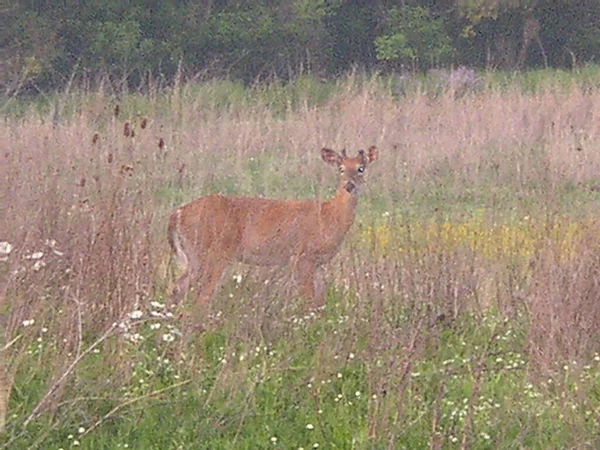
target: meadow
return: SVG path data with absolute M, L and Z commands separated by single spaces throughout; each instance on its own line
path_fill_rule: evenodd
M 9 449 L 519 449 L 600 448 L 600 73 L 595 69 L 577 73 L 549 72 L 509 76 L 489 73 L 475 89 L 437 88 L 429 79 L 414 80 L 400 89 L 395 78 L 349 76 L 331 84 L 304 77 L 291 84 L 248 87 L 225 81 L 176 85 L 168 91 L 116 96 L 103 90 L 70 92 L 28 101 L 11 99 L 4 105 L 1 125 L 3 190 L 1 288 L 2 357 L 6 370 L 0 394 L 8 400 L 0 415 L 6 423 L 0 446 Z M 353 153 L 374 144 L 380 149 L 380 159 L 369 168 L 368 187 L 360 202 L 355 222 L 340 252 L 327 267 L 327 303 L 323 312 L 311 313 L 296 299 L 287 268 L 232 267 L 214 300 L 208 330 L 189 341 L 182 339 L 179 312 L 188 305 L 171 305 L 167 293 L 175 273 L 166 237 L 167 218 L 174 208 L 201 195 L 215 192 L 295 199 L 325 198 L 333 194 L 337 173 L 322 162 L 318 151 L 324 146 Z

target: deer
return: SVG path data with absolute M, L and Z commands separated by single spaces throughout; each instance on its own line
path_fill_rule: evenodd
M 320 309 L 325 303 L 325 288 L 323 267 L 337 254 L 346 235 L 354 222 L 358 200 L 365 184 L 366 168 L 378 158 L 378 149 L 372 145 L 367 151 L 359 150 L 357 156 L 348 157 L 345 149 L 340 153 L 328 148 L 321 149 L 321 156 L 324 162 L 337 168 L 339 175 L 339 185 L 334 196 L 325 201 L 311 200 L 288 200 L 215 194 L 203 196 L 180 207 L 170 215 L 168 227 L 168 242 L 183 273 L 176 279 L 172 292 L 174 302 L 179 303 L 186 295 L 193 284 L 201 287 L 195 295 L 196 314 L 206 314 L 225 270 L 235 262 L 259 266 L 292 266 L 293 278 L 300 296 L 311 302 L 311 309 Z

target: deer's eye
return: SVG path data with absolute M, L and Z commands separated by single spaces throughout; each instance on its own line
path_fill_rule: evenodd
M 339 169 L 340 173 L 344 173 L 345 171 L 345 170 L 344 166 L 340 166 Z
M 363 173 L 365 169 L 363 166 L 361 166 L 358 168 L 358 172 L 360 173 Z

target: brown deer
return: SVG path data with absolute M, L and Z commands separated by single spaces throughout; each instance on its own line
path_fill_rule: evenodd
M 378 158 L 378 149 L 373 145 L 367 152 L 361 149 L 356 157 L 347 157 L 345 150 L 340 154 L 326 147 L 321 150 L 322 160 L 339 169 L 340 181 L 335 197 L 323 202 L 309 200 L 303 201 L 210 195 L 199 198 L 179 208 L 171 215 L 168 228 L 168 236 L 170 245 L 184 271 L 176 282 L 173 292 L 176 301 L 180 301 L 188 291 L 192 283 L 200 281 L 200 289 L 196 298 L 198 313 L 205 314 L 225 269 L 235 261 L 262 266 L 272 266 L 292 264 L 294 277 L 302 296 L 312 300 L 312 307 L 319 308 L 324 304 L 325 290 L 321 266 L 330 261 L 337 252 L 354 220 L 358 198 L 365 182 L 364 177 L 367 166 Z

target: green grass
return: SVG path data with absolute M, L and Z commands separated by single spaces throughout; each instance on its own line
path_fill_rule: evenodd
M 109 343 L 81 363 L 77 371 L 77 393 L 70 396 L 74 401 L 42 416 L 27 429 L 12 428 L 7 437 L 11 449 L 29 448 L 37 437 L 43 437 L 43 448 L 134 449 L 159 449 L 176 448 L 237 449 L 306 448 L 372 449 L 393 447 L 410 449 L 429 448 L 433 422 L 445 448 L 457 448 L 466 431 L 470 448 L 485 449 L 536 448 L 560 448 L 574 444 L 571 433 L 572 427 L 594 439 L 600 398 L 600 357 L 584 367 L 556 367 L 556 379 L 531 384 L 525 347 L 527 326 L 523 320 L 512 324 L 498 320 L 494 313 L 482 318 L 466 315 L 452 324 L 433 331 L 423 331 L 423 338 L 432 342 L 421 349 L 423 355 L 406 367 L 411 358 L 392 346 L 374 355 L 368 351 L 369 327 L 362 325 L 356 329 L 338 302 L 339 294 L 333 293 L 329 300 L 333 310 L 316 320 L 297 321 L 285 335 L 270 342 L 241 342 L 231 327 L 199 336 L 195 344 L 202 358 L 196 365 L 178 365 L 165 355 L 176 343 L 165 343 L 161 337 L 165 328 L 151 330 L 151 323 L 161 323 L 155 320 L 134 326 L 145 340 L 121 347 L 122 357 L 131 363 L 130 374 L 120 375 L 104 364 L 114 349 Z M 49 383 L 49 373 L 32 363 L 16 374 L 11 413 L 18 415 L 32 409 Z M 33 341 L 29 348 L 34 362 L 51 358 L 56 344 L 49 335 L 40 334 L 41 342 Z M 354 341 L 347 351 L 332 352 L 328 342 Z M 377 436 L 377 421 L 387 422 L 387 435 Z M 51 429 L 49 418 L 60 419 L 60 429 Z M 107 414 L 93 432 L 79 436 Z M 411 319 L 405 319 L 393 325 L 400 331 Z M 396 360 L 401 362 L 391 374 L 387 367 Z M 587 391 L 587 396 L 578 395 L 574 389 Z
M 192 104 L 197 111 L 210 111 L 223 112 L 261 106 L 268 108 L 275 117 L 284 117 L 286 112 L 322 106 L 339 94 L 345 91 L 358 92 L 368 86 L 395 95 L 398 88 L 398 81 L 395 75 L 372 76 L 364 73 L 356 73 L 338 80 L 322 80 L 312 75 L 302 75 L 287 83 L 277 79 L 267 83 L 246 85 L 238 81 L 216 79 L 148 93 L 128 93 L 114 96 L 114 105 L 120 104 L 121 117 L 132 119 L 136 117 L 159 116 L 166 111 L 178 114 L 184 105 Z M 483 81 L 482 88 L 491 91 L 498 90 L 502 91 L 518 88 L 522 93 L 534 94 L 545 90 L 568 89 L 578 86 L 587 91 L 600 88 L 600 68 L 594 64 L 573 70 L 551 69 L 520 72 L 494 71 L 488 72 L 477 71 Z M 0 108 L 1 114 L 14 119 L 23 119 L 29 115 L 52 116 L 54 121 L 67 120 L 78 115 L 81 111 L 90 109 L 97 101 L 95 95 L 74 88 L 70 93 L 57 92 L 16 99 L 5 99 Z M 413 74 L 404 83 L 404 92 L 408 95 L 438 95 L 444 91 L 436 74 Z
M 323 81 L 311 76 L 300 76 L 288 83 L 276 80 L 267 84 L 245 85 L 238 81 L 216 79 L 200 83 L 191 83 L 178 88 L 171 88 L 150 93 L 126 93 L 114 98 L 110 114 L 117 103 L 120 107 L 120 117 L 129 118 L 149 116 L 161 116 L 160 112 L 169 111 L 175 113 L 181 112 L 182 106 L 192 104 L 197 111 L 208 111 L 223 112 L 261 106 L 268 108 L 274 116 L 284 116 L 287 111 L 324 105 L 337 93 L 341 91 L 343 82 L 333 81 Z M 68 120 L 78 115 L 80 111 L 91 109 L 96 99 L 94 94 L 74 89 L 71 93 L 65 94 L 60 92 L 16 99 L 7 99 L 0 106 L 1 113 L 14 119 L 22 119 L 31 114 L 43 116 L 53 116 L 54 120 Z M 107 111 L 103 111 L 105 117 L 110 117 Z
M 574 86 L 580 86 L 586 89 L 598 89 L 600 86 L 600 68 L 596 65 L 589 65 L 570 71 L 568 70 L 556 69 L 534 70 L 522 72 L 507 72 L 499 71 L 489 73 L 487 82 L 489 87 L 493 87 L 503 89 L 507 89 L 517 87 L 524 93 L 536 93 L 544 90 L 560 88 L 568 89 Z

